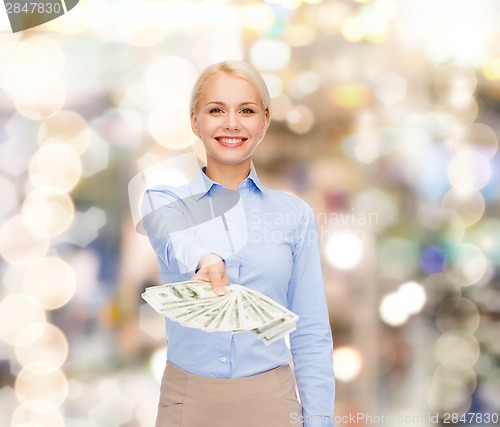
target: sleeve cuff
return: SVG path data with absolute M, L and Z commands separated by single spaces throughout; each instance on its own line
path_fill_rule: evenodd
M 211 253 L 215 255 L 221 259 L 225 267 L 226 267 L 226 260 L 219 255 L 219 254 L 212 252 L 204 252 L 199 258 L 200 261 L 201 257 L 202 256 L 207 253 Z M 200 269 L 201 268 L 197 267 L 196 266 L 195 273 L 199 273 L 198 272 Z M 199 260 L 198 263 L 196 264 L 199 264 Z

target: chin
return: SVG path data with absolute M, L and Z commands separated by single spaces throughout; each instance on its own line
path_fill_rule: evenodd
M 214 161 L 220 164 L 229 165 L 236 165 L 241 164 L 247 161 L 251 158 L 251 154 L 247 156 L 216 156 L 211 156 Z

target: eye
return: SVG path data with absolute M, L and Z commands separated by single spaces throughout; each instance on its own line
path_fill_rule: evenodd
M 212 114 L 217 114 L 222 113 L 222 110 L 219 108 L 214 108 L 210 109 L 209 113 Z
M 254 112 L 255 111 L 249 108 L 246 108 L 240 111 L 244 114 L 253 114 Z

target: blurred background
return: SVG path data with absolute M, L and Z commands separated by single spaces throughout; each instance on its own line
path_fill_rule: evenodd
M 500 102 L 500 2 L 483 0 L 275 0 L 271 1 L 82 0 L 70 13 L 40 27 L 12 35 L 4 8 L 0 14 L 0 425 L 16 427 L 153 427 L 165 350 L 163 319 L 140 299 L 144 287 L 160 284 L 156 261 L 146 237 L 135 231 L 138 173 L 168 161 L 163 177 L 173 183 L 185 182 L 203 162 L 203 150 L 188 126 L 189 90 L 200 68 L 222 59 L 245 59 L 262 71 L 272 95 L 273 121 L 266 138 L 255 153 L 254 164 L 264 184 L 302 197 L 316 210 L 325 282 L 335 343 L 334 357 L 337 382 L 336 413 L 339 425 L 429 425 L 440 424 L 497 425 L 500 406 L 500 156 L 498 149 Z M 462 421 L 453 414 L 473 413 Z

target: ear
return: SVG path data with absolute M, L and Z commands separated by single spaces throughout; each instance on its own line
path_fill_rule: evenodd
M 191 125 L 192 130 L 195 135 L 199 137 L 201 136 L 200 133 L 198 123 L 198 119 L 196 114 L 195 111 L 191 111 L 190 117 Z
M 265 112 L 264 118 L 261 130 L 261 139 L 264 137 L 270 123 L 270 114 L 269 109 L 266 109 Z

